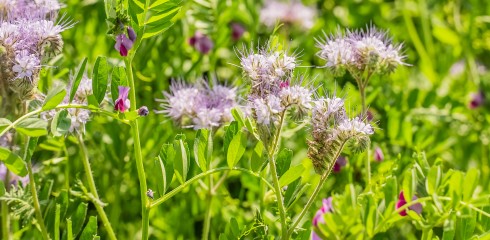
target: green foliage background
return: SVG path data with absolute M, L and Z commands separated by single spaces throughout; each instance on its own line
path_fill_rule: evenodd
M 314 27 L 306 31 L 294 25 L 284 25 L 276 33 L 277 40 L 291 50 L 300 53 L 301 67 L 296 74 L 305 74 L 324 93 L 335 91 L 347 96 L 352 115 L 360 111 L 360 101 L 354 79 L 349 77 L 335 78 L 323 68 L 315 68 L 324 64 L 316 55 L 315 39 L 336 31 L 338 27 L 360 28 L 372 23 L 382 29 L 388 29 L 395 42 L 403 42 L 409 67 L 400 67 L 393 75 L 373 78 L 367 90 L 368 103 L 377 123 L 377 130 L 372 138 L 373 146 L 378 146 L 384 151 L 385 161 L 373 164 L 373 179 L 380 192 L 392 176 L 398 177 L 399 187 L 414 164 L 426 161 L 431 166 L 439 166 L 445 173 L 450 169 L 466 172 L 478 168 L 477 190 L 480 194 L 487 193 L 490 174 L 489 161 L 490 121 L 489 104 L 473 110 L 468 108 L 471 93 L 481 89 L 490 97 L 490 74 L 484 68 L 490 65 L 490 4 L 480 0 L 461 1 L 409 0 L 381 1 L 308 1 L 303 3 L 316 7 L 318 11 Z M 221 81 L 239 85 L 242 93 L 247 91 L 242 76 L 237 51 L 266 42 L 273 30 L 265 27 L 259 23 L 259 11 L 262 3 L 251 0 L 203 1 L 185 1 L 173 27 L 160 35 L 143 41 L 134 61 L 138 104 L 147 106 L 151 110 L 159 109 L 156 98 L 163 98 L 162 91 L 167 90 L 172 79 L 180 78 L 190 82 L 202 77 L 216 77 Z M 94 176 L 99 194 L 108 205 L 105 209 L 118 236 L 122 239 L 133 239 L 138 236 L 141 223 L 139 189 L 135 164 L 133 160 L 133 145 L 129 127 L 101 115 L 95 115 L 86 127 L 85 139 L 88 146 Z M 98 56 L 107 56 L 111 66 L 123 65 L 122 59 L 114 48 L 114 39 L 106 34 L 107 27 L 103 1 L 90 1 L 66 0 L 64 11 L 78 24 L 63 33 L 64 45 L 63 54 L 48 64 L 58 67 L 43 69 L 39 88 L 45 93 L 55 81 L 67 82 L 70 69 L 74 69 L 87 56 L 89 74 Z M 204 188 L 195 184 L 150 212 L 151 239 L 200 239 L 206 204 Z M 237 172 L 230 174 L 212 206 L 211 236 L 217 236 L 229 227 L 231 217 L 235 217 L 242 230 L 253 223 L 259 200 L 257 179 Z M 149 188 L 157 189 L 154 161 L 164 143 L 172 142 L 176 134 L 184 133 L 191 144 L 195 135 L 194 131 L 177 127 L 165 116 L 151 112 L 150 116 L 140 119 L 143 156 Z M 346 217 L 366 221 L 356 204 L 348 206 L 350 194 L 355 198 L 363 191 L 363 155 L 349 157 L 349 164 L 339 174 L 333 174 L 320 194 L 321 199 L 336 194 L 337 207 Z M 58 138 L 48 137 L 41 140 L 33 159 L 38 163 L 40 187 L 53 184 L 52 195 L 61 199 L 66 178 L 62 164 L 56 164 L 56 159 L 63 156 L 63 142 Z M 301 180 L 314 186 L 318 178 L 306 156 L 308 128 L 293 132 L 298 123 L 290 123 L 284 135 L 283 146 L 293 151 L 292 165 L 303 164 L 306 168 Z M 386 232 L 374 235 L 374 239 L 421 239 L 424 227 L 406 219 L 395 222 Z M 73 167 L 68 176 L 72 184 L 77 179 L 84 179 L 77 141 L 72 135 L 66 142 L 66 150 Z M 198 30 L 209 35 L 216 45 L 208 55 L 201 55 L 186 42 Z M 220 129 L 215 140 L 215 155 L 220 165 L 226 166 L 225 153 L 221 147 L 224 131 Z M 240 40 L 232 41 L 229 23 L 240 22 L 248 30 Z M 250 166 L 254 142 L 249 139 L 246 153 L 239 165 Z M 270 224 L 275 205 L 270 199 L 262 218 Z M 474 234 L 481 235 L 489 232 L 488 224 L 477 227 Z M 303 197 L 290 211 L 299 212 L 307 199 Z M 444 222 L 434 226 L 434 235 L 442 236 Z M 338 227 L 352 227 L 366 224 L 356 221 L 350 225 L 343 221 Z M 310 220 L 321 203 L 320 197 L 306 220 Z M 88 204 L 88 215 L 96 216 L 95 208 Z M 190 173 L 199 171 L 192 159 Z M 46 211 L 47 216 L 55 209 L 51 205 Z M 456 235 L 457 239 L 468 239 L 463 235 Z M 99 226 L 100 233 L 104 239 L 103 227 Z M 362 197 L 358 197 L 359 203 L 366 200 Z M 178 185 L 175 179 L 171 187 Z

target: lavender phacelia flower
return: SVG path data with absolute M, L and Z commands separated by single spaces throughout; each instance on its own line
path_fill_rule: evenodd
M 213 47 L 214 45 L 212 40 L 206 35 L 200 32 L 196 32 L 191 38 L 190 37 L 188 43 L 192 46 L 198 51 L 203 54 L 207 54 Z
M 275 0 L 268 0 L 263 7 L 260 12 L 260 21 L 266 26 L 271 28 L 275 26 L 278 21 L 288 24 L 296 25 L 301 27 L 305 30 L 311 29 L 313 27 L 316 14 L 315 8 L 305 6 L 299 1 L 294 1 L 290 3 L 287 3 Z
M 317 45 L 320 49 L 317 55 L 326 61 L 326 66 L 336 75 L 343 75 L 347 70 L 355 77 L 359 76 L 367 71 L 371 74 L 377 73 L 380 74 L 385 74 L 393 72 L 398 65 L 407 65 L 404 62 L 405 57 L 401 52 L 402 48 L 402 44 L 394 44 L 386 32 L 381 31 L 372 26 L 368 26 L 365 30 L 358 30 L 354 31 L 348 30 L 346 34 L 339 32 L 334 35 L 327 36 L 323 39 L 317 39 Z
M 396 204 L 396 209 L 398 209 L 402 207 L 407 203 L 404 196 L 403 191 L 401 191 L 399 195 L 399 198 Z M 412 205 L 407 209 L 414 211 L 418 214 L 421 214 L 423 208 L 421 203 L 417 203 Z M 407 215 L 407 211 L 405 209 L 401 211 L 398 213 L 402 216 L 406 216 Z M 412 201 L 419 199 L 414 195 L 412 198 Z
M 238 106 L 237 99 L 237 89 L 219 84 L 215 81 L 212 86 L 202 81 L 195 85 L 185 84 L 180 81 L 176 81 L 170 87 L 170 91 L 164 93 L 165 99 L 156 99 L 161 102 L 160 106 L 164 109 L 156 112 L 165 114 L 177 123 L 183 126 L 193 127 L 195 129 L 218 127 L 232 120 L 231 109 Z
M 374 133 L 374 129 L 370 124 L 365 122 L 358 117 L 351 119 L 348 118 L 345 110 L 343 99 L 333 96 L 326 98 L 321 98 L 315 101 L 313 105 L 311 121 L 313 139 L 308 141 L 309 148 L 308 155 L 312 162 L 315 169 L 318 174 L 322 174 L 333 168 L 337 160 L 336 156 L 340 154 L 345 144 L 349 143 L 352 151 L 361 151 L 367 148 L 370 142 L 369 136 Z
M 119 92 L 119 95 L 114 104 L 114 109 L 115 111 L 124 112 L 130 108 L 130 101 L 128 98 L 128 96 L 130 88 L 128 87 L 123 86 L 119 86 L 118 88 Z

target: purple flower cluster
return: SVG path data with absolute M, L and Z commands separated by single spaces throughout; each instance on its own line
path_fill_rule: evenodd
M 314 20 L 316 13 L 315 9 L 311 7 L 308 7 L 302 4 L 301 1 L 294 1 L 290 3 L 286 3 L 281 1 L 273 0 L 266 0 L 265 5 L 261 10 L 260 15 L 260 21 L 266 26 L 271 28 L 275 26 L 278 21 L 282 22 L 282 23 L 298 25 L 299 26 L 306 30 L 311 29 L 314 24 Z
M 362 119 L 358 117 L 352 118 L 348 118 L 344 105 L 344 99 L 333 96 L 329 98 L 321 98 L 315 101 L 313 105 L 311 122 L 312 128 L 312 135 L 313 139 L 308 141 L 309 148 L 308 155 L 312 161 L 317 173 L 322 174 L 329 169 L 335 167 L 335 163 L 339 159 L 334 159 L 338 151 L 341 151 L 343 145 L 347 143 L 351 143 L 351 150 L 360 151 L 365 150 L 370 142 L 369 136 L 374 133 L 373 127 Z
M 394 44 L 388 36 L 387 32 L 380 31 L 373 26 L 369 26 L 364 30 L 358 30 L 354 31 L 348 30 L 346 34 L 338 33 L 334 35 L 327 36 L 323 39 L 317 39 L 317 45 L 321 50 L 316 54 L 326 61 L 326 65 L 335 75 L 342 75 L 348 70 L 355 78 L 367 70 L 370 74 L 378 73 L 381 74 L 391 73 L 400 65 L 406 65 L 404 62 L 405 57 L 401 52 L 402 44 Z
M 57 22 L 55 22 L 57 13 L 61 6 L 56 0 L 33 1 L 29 0 L 7 0 L 7 4 L 1 4 L 0 11 L 0 81 L 5 94 L 17 93 L 22 100 L 30 96 L 31 91 L 37 87 L 37 83 L 39 72 L 42 66 L 41 63 L 45 58 L 61 52 L 63 46 L 63 42 L 60 33 L 65 30 L 73 26 L 72 22 L 63 17 Z
M 249 103 L 248 107 L 252 110 L 254 117 L 258 124 L 268 126 L 276 122 L 281 113 L 289 108 L 294 108 L 293 112 L 299 119 L 307 115 L 307 111 L 311 108 L 312 96 L 311 90 L 302 86 L 290 84 L 293 78 L 293 71 L 297 65 L 296 57 L 288 55 L 284 52 L 274 51 L 268 48 L 259 49 L 256 54 L 253 50 L 241 52 L 241 64 L 244 74 L 251 84 L 251 89 L 248 97 Z
M 237 89 L 221 85 L 215 82 L 211 85 L 203 81 L 194 85 L 186 84 L 181 81 L 176 81 L 170 87 L 170 91 L 164 93 L 165 99 L 158 99 L 163 110 L 156 112 L 165 114 L 172 119 L 181 125 L 186 126 L 190 126 L 195 129 L 219 127 L 223 124 L 232 120 L 231 109 L 238 106 L 237 99 Z

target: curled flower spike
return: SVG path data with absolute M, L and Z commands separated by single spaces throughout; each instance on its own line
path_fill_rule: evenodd
M 192 36 L 189 40 L 189 44 L 195 48 L 198 51 L 203 54 L 206 54 L 213 48 L 214 44 L 212 40 L 206 35 L 200 32 L 196 32 L 194 36 Z
M 324 199 L 322 201 L 322 207 L 316 212 L 314 217 L 312 221 L 313 227 L 318 227 L 319 224 L 324 224 L 325 222 L 323 215 L 330 212 L 333 212 L 332 201 L 332 197 L 328 197 L 330 198 Z M 311 234 L 311 239 L 318 240 L 322 239 L 314 232 L 316 231 L 312 231 Z
M 401 191 L 399 195 L 399 198 L 396 204 L 396 209 L 398 209 L 405 205 L 407 203 L 403 194 L 403 191 Z M 419 214 L 421 214 L 422 210 L 422 204 L 420 203 L 416 203 L 416 204 L 410 206 L 408 209 L 414 211 Z M 405 209 L 398 213 L 402 216 L 406 216 L 407 215 L 407 211 Z M 419 199 L 415 196 L 413 196 L 412 199 L 412 201 Z
M 381 149 L 382 148 L 377 147 L 374 152 L 374 159 L 379 162 L 383 161 L 384 159 L 384 155 Z
M 130 108 L 130 101 L 128 98 L 128 96 L 130 88 L 128 88 L 130 87 L 120 86 L 118 87 L 119 91 L 119 95 L 115 102 L 114 107 L 114 109 L 115 111 L 124 112 Z
M 128 55 L 128 51 L 132 48 L 133 44 L 133 40 L 132 42 L 125 34 L 119 34 L 116 38 L 115 49 L 119 52 L 121 56 L 126 56 Z
M 474 109 L 479 107 L 483 105 L 485 100 L 485 97 L 483 91 L 480 90 L 480 91 L 471 95 L 471 99 L 468 106 L 469 106 L 470 109 Z

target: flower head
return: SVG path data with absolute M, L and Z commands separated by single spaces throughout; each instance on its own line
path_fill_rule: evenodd
M 119 91 L 119 95 L 114 104 L 114 110 L 121 112 L 124 112 L 130 108 L 130 101 L 128 98 L 128 96 L 130 88 L 128 87 L 122 86 L 120 86 L 118 87 Z
M 396 209 L 398 209 L 402 207 L 407 203 L 404 196 L 403 191 L 401 191 L 399 195 L 399 198 L 396 204 Z M 412 205 L 407 209 L 417 212 L 415 213 L 421 214 L 422 210 L 422 205 L 421 203 L 417 203 Z M 401 211 L 398 213 L 402 216 L 406 216 L 407 215 L 407 211 L 405 209 Z M 412 201 L 417 200 L 417 198 L 415 195 L 412 197 Z
M 16 64 L 12 67 L 13 72 L 17 73 L 17 78 L 22 79 L 29 79 L 31 82 L 35 72 L 39 70 L 40 66 L 39 67 L 40 62 L 39 58 L 37 58 L 34 54 L 30 54 L 26 51 L 20 51 L 16 57 L 15 56 Z

